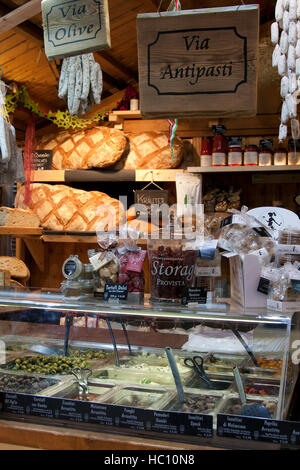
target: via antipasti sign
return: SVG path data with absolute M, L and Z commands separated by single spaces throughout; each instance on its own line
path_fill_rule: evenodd
M 256 115 L 257 87 L 257 61 L 259 21 L 259 5 L 241 5 L 236 7 L 215 8 L 139 15 L 137 20 L 140 98 L 141 113 L 144 118 L 162 117 L 212 117 L 246 115 Z
M 108 4 L 108 0 L 42 0 L 42 9 L 45 52 L 49 60 L 61 59 L 68 56 L 72 56 L 109 48 L 111 47 Z

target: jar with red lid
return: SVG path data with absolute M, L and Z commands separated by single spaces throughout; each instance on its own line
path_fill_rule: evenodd
M 239 145 L 235 144 L 229 144 L 228 155 L 228 166 L 241 166 L 242 164 L 242 149 Z
M 212 160 L 212 166 L 226 166 L 226 161 L 227 143 L 225 137 L 221 134 L 215 134 L 213 138 Z
M 300 165 L 300 140 L 296 140 L 290 139 L 288 143 L 288 165 Z
M 203 167 L 211 167 L 212 165 L 212 145 L 211 138 L 207 137 L 203 137 L 202 139 L 201 148 L 201 154 L 200 159 L 202 168 Z
M 277 148 L 274 153 L 274 165 L 277 166 L 286 165 L 287 163 L 287 153 L 285 148 Z
M 248 144 L 250 145 L 246 145 L 244 153 L 244 166 L 257 166 L 258 164 L 258 148 L 257 146 L 253 144 Z

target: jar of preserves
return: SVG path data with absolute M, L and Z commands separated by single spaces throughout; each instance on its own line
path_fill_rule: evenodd
M 245 147 L 244 156 L 244 166 L 257 166 L 258 164 L 258 147 L 255 145 L 254 145 L 250 144 L 252 145 L 248 145 Z
M 286 165 L 287 163 L 287 154 L 285 149 L 283 148 L 279 148 L 275 150 L 274 155 L 274 165 L 277 166 Z
M 260 146 L 258 158 L 259 166 L 271 166 L 272 164 L 272 158 L 273 154 L 272 149 L 273 141 L 270 139 L 267 139 L 260 141 Z
M 226 161 L 227 143 L 225 137 L 221 134 L 216 134 L 213 138 L 212 160 L 212 166 L 226 166 Z
M 211 167 L 212 165 L 212 143 L 210 138 L 208 137 L 204 137 L 202 138 L 201 149 L 201 154 L 200 158 L 201 166 L 204 167 Z
M 228 155 L 228 166 L 241 166 L 242 164 L 242 149 L 241 147 L 236 145 L 237 144 L 229 144 Z
M 300 165 L 300 141 L 298 140 L 296 140 L 290 139 L 288 143 L 288 165 Z

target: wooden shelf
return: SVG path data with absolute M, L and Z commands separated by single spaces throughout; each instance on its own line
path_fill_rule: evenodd
M 14 227 L 2 226 L 4 227 L 0 227 L 0 235 L 10 235 L 16 238 L 25 238 L 29 236 L 41 236 L 42 234 L 42 230 L 44 230 L 40 227 L 33 228 L 29 227 Z
M 256 172 L 269 172 L 300 171 L 300 165 L 287 165 L 277 166 L 271 165 L 273 166 L 241 166 L 233 167 L 229 166 L 221 167 L 188 167 L 187 171 L 193 173 L 233 173 Z
M 133 182 L 144 182 L 159 181 L 164 182 L 176 181 L 176 173 L 185 171 L 187 170 L 180 169 L 156 170 L 148 169 L 146 170 L 120 170 L 116 171 L 102 170 L 44 170 L 34 171 L 32 180 L 33 182 L 48 183 L 59 183 L 86 182 L 118 182 L 122 181 Z

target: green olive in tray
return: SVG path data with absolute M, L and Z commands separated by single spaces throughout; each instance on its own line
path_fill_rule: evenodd
M 71 370 L 75 367 L 83 368 L 88 367 L 87 361 L 80 358 L 76 358 L 60 356 L 49 356 L 38 355 L 34 356 L 29 356 L 25 357 L 17 358 L 7 364 L 5 368 L 30 374 L 30 373 L 52 375 L 66 375 L 71 374 Z

